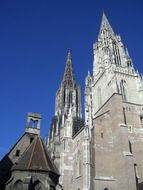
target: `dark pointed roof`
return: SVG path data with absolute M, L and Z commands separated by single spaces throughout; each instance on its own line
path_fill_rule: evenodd
M 12 168 L 12 170 L 30 170 L 43 171 L 52 172 L 58 175 L 58 172 L 56 167 L 55 166 L 48 153 L 46 145 L 45 145 L 42 140 L 38 135 L 33 141 L 29 147 L 22 155 L 18 161 Z
M 102 19 L 101 22 L 99 35 L 100 35 L 102 30 L 106 29 L 107 30 L 112 34 L 114 34 L 114 32 L 107 18 L 107 17 L 103 11 Z
M 72 86 L 74 83 L 74 76 L 73 71 L 72 60 L 70 48 L 68 51 L 66 63 L 64 74 L 63 79 L 63 83 L 68 86 Z

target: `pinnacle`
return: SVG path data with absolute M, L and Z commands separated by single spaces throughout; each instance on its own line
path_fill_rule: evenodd
M 104 10 L 103 13 L 101 22 L 99 35 L 101 35 L 101 31 L 106 30 L 107 30 L 112 34 L 114 34 L 114 32 L 108 20 L 107 15 L 106 17 Z
M 67 59 L 71 59 L 71 50 L 69 49 L 68 48 Z
M 71 50 L 69 48 L 68 50 L 67 57 L 65 69 L 64 73 L 63 82 L 64 84 L 68 86 L 72 86 L 74 81 L 73 71 L 72 62 Z

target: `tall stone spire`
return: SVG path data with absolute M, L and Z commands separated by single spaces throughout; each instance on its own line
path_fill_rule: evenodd
M 103 72 L 107 69 L 114 65 L 114 66 L 119 67 L 125 67 L 130 68 L 130 69 L 132 73 L 133 68 L 133 64 L 131 59 L 126 48 L 123 43 L 120 35 L 117 35 L 113 30 L 104 12 L 103 13 L 100 28 L 99 35 L 97 41 L 94 43 L 93 48 L 94 57 L 93 66 L 93 73 L 94 79 L 97 78 L 97 74 L 99 76 L 98 74 Z
M 76 82 L 74 78 L 72 62 L 71 52 L 72 51 L 68 50 L 66 61 L 65 71 L 64 72 L 63 79 L 61 83 L 60 87 L 57 92 L 56 96 L 55 105 L 55 115 L 60 115 L 64 114 L 68 115 L 69 111 L 72 110 L 73 117 L 80 117 L 81 115 L 81 97 L 80 86 L 76 84 Z
M 100 27 L 99 38 L 101 35 L 102 31 L 106 30 L 107 31 L 111 34 L 114 34 L 114 32 L 107 18 L 107 17 L 103 11 L 103 13 Z
M 66 65 L 63 78 L 63 83 L 67 86 L 73 86 L 74 82 L 74 77 L 73 72 L 72 61 L 71 52 L 69 48 L 67 56 Z
M 82 119 L 81 102 L 81 91 L 80 87 L 76 82 L 74 78 L 72 63 L 71 51 L 69 50 L 68 50 L 65 69 L 62 81 L 56 94 L 55 103 L 55 114 L 52 121 L 50 130 L 49 141 L 49 151 L 50 151 L 55 163 L 61 174 L 65 173 L 65 176 L 70 176 L 72 177 L 72 170 L 70 169 L 64 169 L 63 164 L 67 166 L 67 167 L 72 165 L 71 164 L 68 158 L 72 158 L 73 154 L 70 153 L 72 152 L 67 153 L 70 148 L 71 147 L 67 148 L 73 144 L 72 138 L 84 125 L 84 123 Z M 62 175 L 61 176 L 61 184 L 67 183 L 65 181 L 66 177 L 64 179 Z M 69 184 L 70 188 L 66 188 L 66 187 L 63 189 L 71 189 L 72 184 Z

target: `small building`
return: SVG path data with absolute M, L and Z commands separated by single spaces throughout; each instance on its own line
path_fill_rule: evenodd
M 48 153 L 48 151 L 46 145 L 43 141 L 40 136 L 41 121 L 41 117 L 40 114 L 29 113 L 27 119 L 26 130 L 24 134 L 18 141 L 10 151 L 2 160 L 0 164 L 0 168 L 1 170 L 0 174 L 1 182 L 1 187 L 0 189 L 13 190 L 41 190 L 39 189 L 46 190 L 54 190 L 58 184 L 58 182 L 59 174 L 57 169 L 51 159 Z

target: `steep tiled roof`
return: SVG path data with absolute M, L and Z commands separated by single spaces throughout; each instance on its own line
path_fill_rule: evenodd
M 50 171 L 56 174 L 58 174 L 58 172 L 55 166 L 48 153 L 46 145 L 45 145 L 42 140 L 38 135 L 33 141 L 29 147 L 22 155 L 19 159 L 17 163 L 12 167 L 12 170 L 28 170 L 45 171 Z

